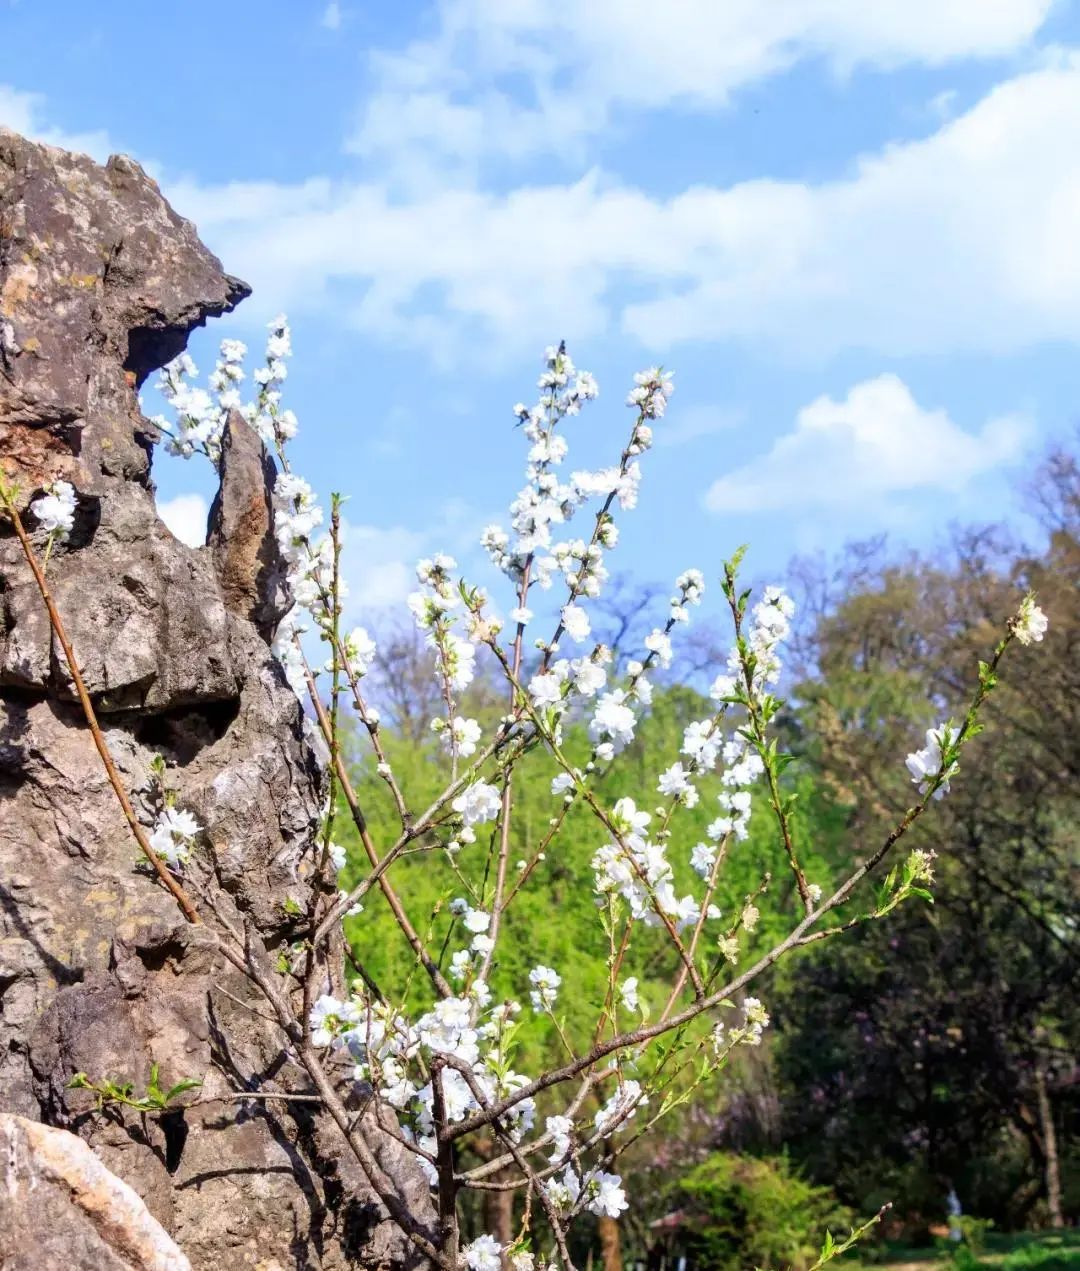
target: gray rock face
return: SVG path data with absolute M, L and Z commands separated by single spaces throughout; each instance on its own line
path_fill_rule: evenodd
M 274 466 L 241 419 L 231 420 L 208 546 L 194 551 L 172 537 L 155 512 L 150 475 L 154 428 L 140 413 L 135 389 L 149 373 L 183 349 L 190 329 L 236 305 L 248 288 L 228 275 L 135 163 L 114 157 L 107 166 L 0 131 L 0 461 L 23 512 L 48 480 L 73 483 L 79 500 L 74 533 L 51 554 L 47 575 L 111 749 L 141 819 L 152 824 L 159 794 L 149 774 L 155 753 L 167 760 L 166 784 L 206 830 L 188 869 L 195 897 L 208 895 L 234 925 L 252 924 L 271 959 L 297 936 L 290 900 L 308 904 L 311 850 L 326 784 L 301 711 L 266 643 L 280 613 L 269 496 Z M 403 1265 L 409 1253 L 317 1104 L 227 1099 L 236 1090 L 309 1091 L 251 984 L 222 960 L 208 905 L 205 926 L 190 926 L 141 862 L 83 720 L 63 657 L 11 528 L 0 522 L 0 1103 L 5 1110 L 75 1132 L 135 1191 L 199 1271 Z M 165 1087 L 186 1077 L 203 1081 L 197 1106 L 174 1117 L 95 1109 L 93 1095 L 66 1085 L 76 1071 L 145 1086 L 155 1063 Z M 408 1156 L 367 1117 L 386 1169 L 400 1177 L 419 1214 L 428 1214 L 428 1195 Z
M 90 1148 L 75 1135 L 0 1112 L 0 1265 L 8 1271 L 192 1271 L 190 1262 L 150 1213 L 136 1193 L 103 1166 Z

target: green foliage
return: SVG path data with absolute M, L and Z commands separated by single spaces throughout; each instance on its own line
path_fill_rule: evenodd
M 202 1084 L 201 1079 L 185 1078 L 165 1090 L 160 1083 L 159 1066 L 155 1063 L 152 1067 L 144 1096 L 136 1096 L 133 1082 L 116 1081 L 106 1078 L 95 1082 L 82 1072 L 76 1073 L 67 1083 L 67 1089 L 84 1089 L 92 1091 L 97 1097 L 98 1110 L 112 1104 L 127 1106 L 142 1112 L 159 1112 L 168 1110 L 179 1096 L 190 1090 L 200 1088 Z
M 1076 649 L 1080 631 L 1080 476 L 1074 463 L 1058 484 L 1042 482 L 1042 497 L 1057 509 L 1045 551 L 1036 559 L 990 532 L 959 535 L 952 558 L 890 564 L 853 551 L 848 570 L 833 577 L 834 595 L 807 641 L 808 651 L 792 746 L 825 795 L 804 811 L 804 831 L 829 856 L 848 840 L 873 848 L 910 805 L 913 790 L 902 757 L 921 742 L 921 730 L 951 713 L 959 719 L 973 679 L 989 680 L 978 656 L 1031 585 L 1052 622 L 1042 645 L 1011 649 L 1009 667 L 986 710 L 988 732 L 972 740 L 950 792 L 912 829 L 905 844 L 927 854 L 876 877 L 878 911 L 893 909 L 887 919 L 813 946 L 780 969 L 772 1005 L 784 1141 L 809 1172 L 862 1210 L 892 1199 L 914 1233 L 943 1218 L 945 1197 L 952 1184 L 969 1212 L 992 1214 L 1006 1228 L 1046 1218 L 1044 1166 L 1038 1146 L 1036 1073 L 1044 1071 L 1061 1143 L 1065 1212 L 1077 1172 L 1068 1147 L 1080 1109 L 1070 1077 L 1080 1045 L 1080 1015 L 1073 986 L 1080 971 L 1080 946 L 1076 938 L 1076 847 L 1079 823 Z M 923 870 L 932 855 L 934 905 L 892 903 L 899 895 L 929 899 Z
M 506 929 L 491 980 L 495 994 L 527 1001 L 528 971 L 539 963 L 555 967 L 563 978 L 557 1012 L 573 1045 L 588 1043 L 607 990 L 610 944 L 595 902 L 591 861 L 605 834 L 592 813 L 581 804 L 571 808 L 564 824 L 505 916 Z M 733 922 L 747 896 L 758 890 L 769 871 L 777 881 L 756 901 L 762 916 L 753 937 L 742 936 L 744 953 L 762 951 L 786 931 L 796 902 L 776 826 L 763 799 L 751 824 L 751 840 L 733 845 L 722 871 L 715 900 L 724 917 L 708 925 L 699 960 L 703 968 L 717 963 L 716 937 Z M 635 740 L 597 790 L 608 808 L 625 795 L 647 810 L 662 801 L 655 789 L 659 773 L 676 759 L 687 723 L 710 714 L 714 705 L 689 687 L 660 688 Z M 392 882 L 421 936 L 431 930 L 445 970 L 452 952 L 468 943 L 467 933 L 454 929 L 447 902 L 461 894 L 480 907 L 490 904 L 494 878 L 490 870 L 483 896 L 468 896 L 445 851 L 424 851 L 405 858 L 392 872 Z M 386 906 L 370 896 L 363 914 L 345 923 L 357 958 L 376 982 L 414 1009 L 430 1004 L 430 989 Z M 517 878 L 516 863 L 533 857 L 562 804 L 549 785 L 559 770 L 550 756 L 538 749 L 520 763 L 515 773 L 510 884 Z M 678 967 L 665 932 L 639 927 L 621 965 L 620 977 L 637 976 L 641 998 L 654 1018 L 665 1003 Z M 434 742 L 418 743 L 386 730 L 382 740 L 395 773 L 414 806 L 423 806 L 446 784 L 447 760 Z M 679 893 L 701 885 L 689 866 L 690 853 L 718 812 L 719 779 L 702 778 L 699 806 L 677 810 L 669 852 Z M 354 735 L 351 766 L 373 839 L 383 851 L 399 830 L 384 784 Z M 519 1067 L 549 1063 L 559 1052 L 559 1041 L 551 1021 L 525 1010 Z M 333 837 L 349 849 L 341 886 L 352 886 L 369 871 L 368 861 L 345 811 L 337 816 Z M 590 748 L 582 723 L 567 725 L 564 750 L 574 763 L 585 764 Z M 821 856 L 810 849 L 803 862 L 811 879 L 827 886 L 830 872 Z M 791 791 L 810 790 L 796 768 L 788 773 Z M 476 711 L 488 731 L 501 708 Z M 491 844 L 483 837 L 463 852 L 486 855 Z M 630 1027 L 635 1021 L 621 1011 L 620 1024 Z
M 790 1268 L 800 1271 L 830 1258 L 838 1243 L 826 1233 L 851 1227 L 851 1214 L 827 1188 L 810 1184 L 792 1169 L 785 1158 L 758 1159 L 717 1151 L 688 1173 L 679 1183 L 672 1199 L 685 1213 L 685 1224 L 678 1234 L 679 1249 L 686 1252 L 691 1263 L 705 1271 L 741 1271 L 745 1268 Z
M 1080 1271 L 1080 1236 L 1073 1232 L 1041 1237 L 1038 1241 L 1027 1243 L 1007 1254 L 1000 1264 L 1002 1271 Z
M 981 1218 L 966 1214 L 960 1216 L 958 1220 L 960 1233 L 964 1244 L 975 1253 L 980 1253 L 985 1249 L 988 1237 L 994 1226 L 993 1220 Z

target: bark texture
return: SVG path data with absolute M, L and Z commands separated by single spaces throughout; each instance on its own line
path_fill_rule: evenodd
M 168 784 L 205 829 L 188 871 L 195 898 L 209 894 L 233 925 L 250 928 L 272 960 L 298 936 L 296 912 L 305 912 L 325 775 L 302 712 L 267 644 L 282 608 L 269 502 L 274 466 L 239 416 L 231 419 L 207 546 L 195 551 L 176 540 L 156 515 L 151 475 L 155 428 L 140 412 L 136 390 L 149 374 L 183 349 L 191 329 L 232 308 L 249 290 L 225 272 L 137 164 L 117 156 L 104 166 L 0 129 L 0 462 L 30 529 L 29 504 L 53 478 L 70 480 L 79 498 L 74 533 L 51 553 L 47 574 L 109 744 L 141 819 L 152 823 L 157 805 L 150 760 L 165 756 Z M 190 926 L 139 858 L 83 721 L 64 660 L 10 526 L 0 523 L 0 1105 L 5 1111 L 74 1132 L 137 1193 L 198 1271 L 404 1265 L 409 1252 L 316 1103 L 207 1101 L 237 1090 L 310 1091 L 253 988 L 221 958 L 214 922 Z M 166 1117 L 95 1108 L 92 1095 L 66 1086 L 75 1072 L 145 1085 L 155 1063 L 164 1084 L 200 1078 L 199 1104 L 186 1113 Z M 427 1191 L 408 1154 L 366 1118 L 380 1160 L 419 1216 L 430 1213 Z

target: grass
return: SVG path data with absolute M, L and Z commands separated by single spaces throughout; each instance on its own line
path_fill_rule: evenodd
M 943 1271 L 976 1271 L 980 1268 L 999 1268 L 1003 1271 L 1080 1271 L 1080 1228 L 1067 1230 L 1009 1234 L 987 1233 L 978 1252 L 965 1245 L 957 1246 L 944 1241 L 935 1247 L 914 1248 L 891 1244 L 882 1245 L 875 1256 L 868 1257 L 865 1249 L 861 1258 L 846 1264 L 853 1271 L 927 1271 L 936 1264 Z

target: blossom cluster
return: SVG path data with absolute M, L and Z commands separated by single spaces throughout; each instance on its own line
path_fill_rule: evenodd
M 519 593 L 519 604 L 510 618 L 524 626 L 533 616 L 525 601 L 533 583 L 546 591 L 560 574 L 570 590 L 570 603 L 563 609 L 560 627 L 574 642 L 583 643 L 589 636 L 588 618 L 576 603 L 579 597 L 596 597 L 608 576 L 603 554 L 617 544 L 618 531 L 608 511 L 614 501 L 625 510 L 635 507 L 641 472 L 636 457 L 649 448 L 653 437 L 643 408 L 619 465 L 596 471 L 578 470 L 565 479 L 558 474 L 568 455 L 568 441 L 558 429 L 565 419 L 578 414 L 584 405 L 599 395 L 593 375 L 576 369 L 564 345 L 547 349 L 544 370 L 539 379 L 540 397 L 533 407 L 518 404 L 512 409 L 530 444 L 526 469 L 526 483 L 510 506 L 510 532 L 494 524 L 484 531 L 480 542 L 497 568 L 512 580 Z M 579 508 L 595 497 L 605 501 L 591 539 L 557 537 Z
M 30 510 L 41 528 L 56 541 L 62 542 L 67 539 L 73 528 L 77 500 L 73 486 L 69 482 L 62 480 L 55 480 L 45 486 L 45 494 L 30 503 Z
M 510 1000 L 491 1006 L 491 992 L 485 980 L 474 978 L 462 996 L 441 998 L 413 1023 L 388 1006 L 354 997 L 343 1000 L 324 994 L 313 1005 L 308 1025 L 313 1046 L 334 1048 L 352 1059 L 354 1079 L 373 1083 L 383 1098 L 402 1115 L 407 1136 L 419 1150 L 420 1163 L 433 1187 L 438 1177 L 429 1159 L 435 1150 L 435 1080 L 441 1083 L 441 1096 L 448 1123 L 456 1123 L 480 1107 L 476 1092 L 492 1103 L 525 1086 L 527 1078 L 513 1071 L 505 1041 L 520 1005 Z M 512 1105 L 506 1116 L 516 1141 L 534 1127 L 535 1101 L 523 1098 Z M 432 1061 L 439 1056 L 454 1061 L 433 1074 Z
M 158 856 L 174 869 L 180 868 L 187 862 L 195 839 L 202 829 L 191 813 L 169 806 L 161 812 L 149 837 L 150 846 Z
M 579 1208 L 584 1208 L 594 1215 L 616 1218 L 628 1207 L 620 1176 L 595 1169 L 581 1177 L 572 1165 L 567 1165 L 560 1177 L 550 1179 L 544 1184 L 547 1197 L 557 1212 L 569 1215 Z
M 596 850 L 592 862 L 595 890 L 601 899 L 615 892 L 626 901 L 633 919 L 652 926 L 661 924 L 665 917 L 679 927 L 685 927 L 697 922 L 701 907 L 693 895 L 675 896 L 673 870 L 662 845 L 645 837 L 652 815 L 638 809 L 633 799 L 625 796 L 615 804 L 610 817 L 613 839 Z
M 447 719 L 434 721 L 432 728 L 440 734 L 444 746 L 455 759 L 473 754 L 480 741 L 481 730 L 478 721 L 457 715 L 455 708 L 456 696 L 468 688 L 476 674 L 476 646 L 460 628 L 474 626 L 483 601 L 481 592 L 473 596 L 473 610 L 465 606 L 462 590 L 454 584 L 453 574 L 457 567 L 456 560 L 445 554 L 438 554 L 434 558 L 421 560 L 415 569 L 419 587 L 408 598 L 408 605 L 418 629 L 425 634 L 426 643 L 435 652 L 436 676 L 440 683 L 447 711 Z M 489 619 L 488 630 L 495 629 Z
M 515 1070 L 516 1036 L 523 1023 L 520 1002 L 496 996 L 489 981 L 506 902 L 504 816 L 512 805 L 512 769 L 519 754 L 536 741 L 546 743 L 560 765 L 550 787 L 565 812 L 580 796 L 605 831 L 591 858 L 596 905 L 612 941 L 609 987 L 597 1038 L 621 1010 L 649 1017 L 648 996 L 616 957 L 616 922 L 635 923 L 667 929 L 691 978 L 702 964 L 697 939 L 722 916 L 712 899 L 725 852 L 748 838 L 756 784 L 766 775 L 776 804 L 775 749 L 764 734 L 779 705 L 772 693 L 782 674 L 781 655 L 792 626 L 794 603 L 780 587 L 766 587 L 749 612 L 727 576 L 737 638 L 710 690 L 710 713 L 685 725 L 677 754 L 653 779 L 664 804 L 650 812 L 626 795 L 609 808 L 592 787 L 596 773 L 631 743 L 653 694 L 653 675 L 674 665 L 674 636 L 704 595 L 704 575 L 692 568 L 678 576 L 661 623 L 648 632 L 638 656 L 622 667 L 593 633 L 592 604 L 608 580 L 608 554 L 619 542 L 616 515 L 638 503 L 642 457 L 674 391 L 670 372 L 655 367 L 637 374 L 626 402 L 637 414 L 617 464 L 595 470 L 571 470 L 566 425 L 599 395 L 596 381 L 559 345 L 546 351 L 536 404 L 512 410 L 528 446 L 524 484 L 510 505 L 507 526 L 487 526 L 480 543 L 512 588 L 509 651 L 497 641 L 504 626 L 483 591 L 465 584 L 452 557 L 439 553 L 419 562 L 408 608 L 432 655 L 443 706 L 430 729 L 452 768 L 452 782 L 418 828 L 399 798 L 403 838 L 413 852 L 445 847 L 463 893 L 448 905 L 451 922 L 433 974 L 434 1000 L 407 1015 L 366 989 L 317 997 L 304 1024 L 313 1046 L 329 1053 L 399 1113 L 403 1135 L 435 1188 L 439 1111 L 451 1126 L 499 1103 L 496 1133 L 531 1157 L 542 1150 L 547 1160 L 531 1180 L 556 1227 L 583 1212 L 615 1218 L 628 1208 L 620 1177 L 588 1163 L 650 1099 L 645 1047 L 617 1053 L 613 1067 L 588 1079 L 609 1085 L 591 1122 L 577 1104 L 544 1118 L 541 1130 L 528 1076 Z M 244 345 L 225 340 L 207 392 L 192 385 L 195 369 L 185 354 L 164 370 L 161 387 L 178 417 L 168 445 L 178 453 L 218 456 L 229 411 L 239 411 L 276 455 L 282 467 L 273 490 L 274 531 L 296 608 L 278 630 L 274 648 L 298 694 L 306 684 L 298 642 L 306 613 L 329 639 L 337 639 L 335 546 L 319 533 L 325 517 L 312 487 L 289 468 L 284 448 L 297 432 L 296 418 L 281 402 L 292 338 L 284 318 L 271 323 L 264 365 L 254 373 L 255 400 L 242 402 Z M 466 702 L 484 647 L 507 671 L 511 701 L 488 746 Z M 950 786 L 960 734 L 947 723 L 927 732 L 924 746 L 907 757 L 907 768 L 922 793 L 940 797 Z M 346 666 L 359 716 L 369 726 L 381 776 L 392 778 L 375 732 L 379 714 L 364 704 L 357 685 L 375 664 L 376 646 L 368 631 L 358 626 L 336 644 L 332 667 Z M 697 807 L 706 775 L 719 783 L 717 814 L 689 853 L 693 888 L 677 887 L 671 836 L 681 810 Z M 744 997 L 739 1014 L 700 1039 L 717 1067 L 734 1045 L 760 1045 L 770 1015 L 758 998 Z M 558 1008 L 566 970 L 538 963 L 530 969 L 521 994 L 570 1049 Z M 153 827 L 152 848 L 175 869 L 183 865 L 201 828 L 190 814 L 168 806 Z M 471 1271 L 531 1270 L 531 1255 L 482 1234 L 461 1249 Z M 57 536 L 70 532 L 75 494 L 58 482 L 33 508 L 41 526 Z M 758 893 L 746 897 L 712 947 L 733 964 L 740 958 L 740 936 L 759 924 Z M 1029 596 L 1011 622 L 1012 633 L 1024 645 L 1043 639 L 1047 620 Z M 544 607 L 555 632 L 524 649 L 524 634 L 536 621 L 534 592 L 557 586 L 558 601 Z M 579 719 L 590 742 L 588 762 L 572 768 L 561 750 L 563 726 Z M 930 880 L 930 858 L 910 857 L 906 885 Z M 346 857 L 326 830 L 322 860 L 340 872 Z M 794 865 L 807 911 L 822 898 L 821 886 L 807 883 Z M 491 823 L 490 850 L 462 851 Z M 582 532 L 570 522 L 592 502 L 592 526 Z M 482 880 L 466 868 L 473 854 L 485 857 Z
M 216 463 L 220 461 L 222 435 L 230 411 L 237 411 L 256 431 L 267 445 L 278 448 L 297 433 L 297 420 L 292 411 L 281 409 L 281 386 L 287 376 L 286 360 L 291 354 L 291 335 L 283 314 L 270 322 L 265 364 L 254 372 L 253 379 L 258 387 L 255 401 L 243 402 L 240 387 L 246 377 L 242 366 L 248 350 L 240 340 L 223 339 L 213 372 L 208 376 L 209 392 L 192 383 L 199 371 L 186 351 L 161 370 L 156 386 L 175 414 L 173 424 L 159 416 L 154 421 L 164 434 L 169 452 L 186 458 L 202 452 Z

